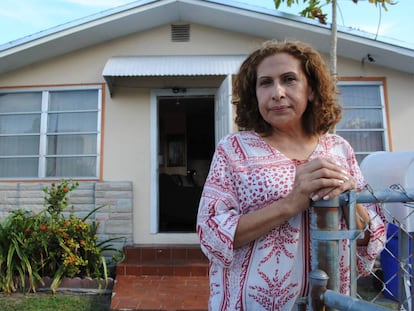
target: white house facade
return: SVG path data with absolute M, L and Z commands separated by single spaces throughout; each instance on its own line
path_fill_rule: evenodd
M 199 242 L 195 233 L 195 217 L 202 188 L 216 143 L 223 135 L 237 130 L 233 123 L 232 80 L 244 58 L 265 40 L 300 40 L 310 43 L 328 59 L 330 29 L 314 21 L 230 1 L 174 0 L 147 1 L 137 2 L 0 46 L 0 216 L 5 217 L 11 208 L 39 206 L 42 186 L 52 181 L 70 178 L 81 182 L 72 203 L 81 205 L 79 213 L 100 204 L 109 206 L 97 218 L 103 223 L 101 235 L 126 235 L 129 244 L 193 244 Z M 414 138 L 410 133 L 414 131 L 414 50 L 375 40 L 368 35 L 339 29 L 338 37 L 338 73 L 344 116 L 336 131 L 351 142 L 360 160 L 374 150 L 401 151 L 414 149 Z

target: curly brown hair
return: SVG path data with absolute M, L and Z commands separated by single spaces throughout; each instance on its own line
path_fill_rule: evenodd
M 342 111 L 341 107 L 337 102 L 337 90 L 334 78 L 332 77 L 326 64 L 319 53 L 311 46 L 302 42 L 278 42 L 274 40 L 270 40 L 263 43 L 262 47 L 256 50 L 248 56 L 241 66 L 235 80 L 234 89 L 235 98 L 233 102 L 236 106 L 236 116 L 235 121 L 240 130 L 253 130 L 258 133 L 265 135 L 270 135 L 272 131 L 271 125 L 264 120 L 259 111 L 256 93 L 257 69 L 260 63 L 266 58 L 278 53 L 286 53 L 293 56 L 300 61 L 302 69 L 307 79 L 309 85 L 314 93 L 314 100 L 308 104 L 302 119 L 304 128 L 306 133 L 311 136 L 324 134 L 334 127 L 339 121 L 342 115 Z

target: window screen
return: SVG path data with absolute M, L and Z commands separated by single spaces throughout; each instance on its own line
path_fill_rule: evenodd
M 343 108 L 343 116 L 336 128 L 336 133 L 349 141 L 354 149 L 359 163 L 370 153 L 376 151 L 384 151 L 388 149 L 386 134 L 385 107 L 383 97 L 383 87 L 380 81 L 365 82 L 339 82 L 338 85 L 340 92 L 340 102 Z

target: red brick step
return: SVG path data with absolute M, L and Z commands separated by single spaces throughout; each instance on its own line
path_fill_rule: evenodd
M 142 310 L 207 310 L 209 292 L 208 275 L 208 260 L 201 251 L 199 245 L 132 245 L 124 248 L 125 260 L 117 266 L 115 284 L 112 292 L 111 311 Z
M 198 245 L 152 245 L 148 246 L 144 245 L 133 245 L 124 248 L 125 260 L 117 266 L 116 275 L 131 275 L 140 276 L 144 275 L 171 276 L 208 276 L 208 261 Z

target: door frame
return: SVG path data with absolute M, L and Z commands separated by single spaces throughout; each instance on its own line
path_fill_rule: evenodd
M 150 190 L 150 234 L 160 234 L 158 228 L 159 217 L 158 200 L 159 187 L 158 184 L 158 137 L 159 133 L 158 116 L 158 97 L 164 97 L 178 96 L 173 91 L 172 87 L 168 89 L 152 89 L 150 96 L 150 183 L 151 181 Z M 217 88 L 187 88 L 185 93 L 180 93 L 179 96 L 182 97 L 207 96 L 205 95 L 216 96 Z M 173 234 L 172 232 L 167 234 Z M 192 232 L 187 234 L 193 234 Z

